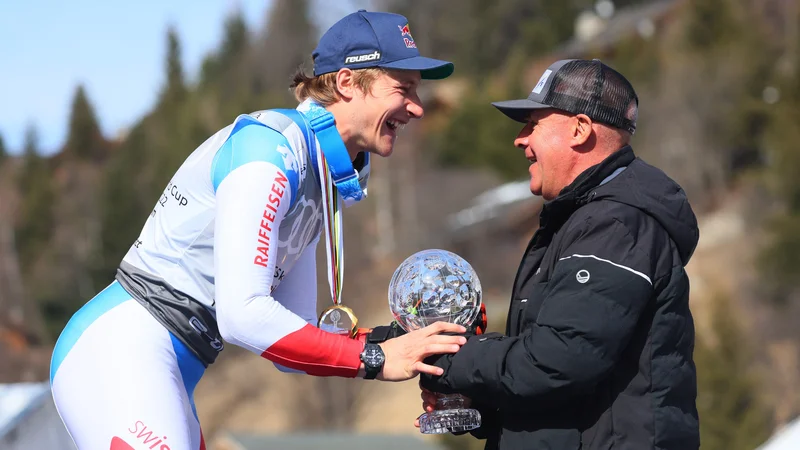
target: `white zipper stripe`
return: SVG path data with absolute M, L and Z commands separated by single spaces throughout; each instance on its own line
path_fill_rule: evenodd
M 645 279 L 652 286 L 652 282 L 650 278 L 646 275 L 629 267 L 621 265 L 605 259 L 603 259 L 593 255 L 585 255 L 573 254 L 573 255 L 561 258 L 558 260 L 560 261 L 572 258 L 572 257 L 581 258 L 591 258 L 608 263 L 614 266 L 624 269 L 633 273 Z

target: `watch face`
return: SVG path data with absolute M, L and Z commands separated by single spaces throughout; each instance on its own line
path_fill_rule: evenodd
M 383 364 L 384 360 L 384 355 L 382 351 L 378 345 L 367 345 L 364 350 L 364 361 L 365 365 L 374 366 L 379 366 Z

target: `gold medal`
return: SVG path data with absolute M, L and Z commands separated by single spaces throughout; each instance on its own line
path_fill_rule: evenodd
M 323 330 L 331 333 L 348 336 L 352 338 L 356 336 L 358 320 L 351 308 L 341 305 L 333 305 L 324 310 L 320 315 L 318 323 L 318 327 Z
M 333 305 L 324 310 L 319 316 L 318 328 L 328 332 L 355 338 L 357 331 L 358 319 L 352 310 L 348 307 L 341 305 L 341 294 L 343 282 L 344 267 L 343 244 L 343 230 L 341 208 L 341 200 L 329 166 L 321 148 L 316 148 L 316 155 L 322 193 L 324 226 L 325 230 L 328 268 L 328 280 L 331 291 L 331 297 Z M 339 148 L 347 158 L 345 145 L 339 140 Z M 351 165 L 350 170 L 357 174 Z M 332 150 L 336 149 L 335 141 Z

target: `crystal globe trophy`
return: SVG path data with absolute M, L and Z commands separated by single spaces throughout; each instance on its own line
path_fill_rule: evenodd
M 434 249 L 417 252 L 407 258 L 396 270 L 391 279 L 388 295 L 391 312 L 399 325 L 407 331 L 420 329 L 439 321 L 443 321 L 468 326 L 473 323 L 479 313 L 482 297 L 481 284 L 475 271 L 463 258 L 449 251 Z M 425 434 L 439 434 L 466 431 L 479 427 L 481 422 L 480 414 L 476 409 L 465 408 L 465 399 L 460 394 L 441 396 L 437 401 L 435 410 L 419 417 L 420 431 Z

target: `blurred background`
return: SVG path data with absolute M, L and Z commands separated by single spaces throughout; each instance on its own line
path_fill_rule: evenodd
M 550 62 L 564 58 L 599 58 L 629 77 L 640 97 L 639 127 L 632 143 L 637 155 L 665 171 L 685 188 L 700 222 L 701 242 L 688 268 L 692 285 L 691 305 L 697 324 L 696 357 L 703 450 L 753 450 L 772 438 L 770 450 L 800 431 L 796 418 L 800 412 L 800 177 L 800 9 L 797 0 L 401 0 L 347 1 L 275 0 L 139 2 L 0 2 L 0 384 L 0 448 L 58 448 L 55 442 L 68 442 L 53 411 L 47 383 L 51 348 L 70 315 L 108 283 L 173 173 L 196 146 L 243 112 L 296 105 L 287 87 L 296 66 L 311 67 L 309 57 L 320 33 L 341 17 L 360 8 L 403 13 L 423 54 L 454 61 L 457 73 L 445 81 L 422 84 L 427 117 L 403 130 L 392 158 L 375 161 L 367 202 L 346 210 L 345 303 L 353 307 L 366 327 L 390 322 L 386 289 L 395 267 L 410 254 L 426 248 L 445 248 L 466 257 L 481 276 L 492 330 L 503 331 L 511 285 L 521 253 L 536 228 L 541 201 L 528 192 L 527 159 L 511 144 L 520 127 L 489 106 L 490 101 L 526 96 Z M 421 411 L 417 382 L 391 384 L 285 375 L 257 356 L 229 346 L 198 385 L 195 396 L 206 440 L 211 449 L 302 448 L 483 448 L 469 437 L 421 437 L 411 423 Z M 323 244 L 318 261 L 320 311 L 329 303 Z

